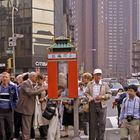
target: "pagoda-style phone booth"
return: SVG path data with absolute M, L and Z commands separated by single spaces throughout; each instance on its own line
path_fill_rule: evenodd
M 61 95 L 61 97 L 70 98 L 77 98 L 78 96 L 78 77 L 77 58 L 77 52 L 75 47 L 71 44 L 69 39 L 62 36 L 60 37 L 59 37 L 54 40 L 54 44 L 48 48 L 48 88 L 48 98 L 51 99 L 56 99 L 60 97 L 59 92 L 58 92 L 60 88 L 64 90 L 63 91 Z

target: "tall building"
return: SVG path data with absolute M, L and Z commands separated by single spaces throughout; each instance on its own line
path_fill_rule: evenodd
M 132 54 L 132 60 L 133 64 L 132 62 L 133 73 L 140 73 L 140 40 L 137 40 L 137 41 L 133 43 Z
M 137 24 L 138 32 L 138 40 L 140 40 L 140 0 L 137 0 L 137 4 L 138 14 L 137 13 L 138 17 L 137 15 L 138 19 L 138 26 Z
M 0 52 L 0 72 L 7 68 L 7 61 L 8 59 L 13 57 L 12 49 L 9 45 L 8 42 L 8 38 L 12 36 L 12 14 L 13 4 L 18 10 L 14 10 L 14 23 L 15 31 L 14 29 L 15 34 L 19 34 L 25 36 L 22 38 L 17 38 L 15 49 L 15 62 L 16 74 L 29 71 L 35 70 L 39 70 L 43 72 L 44 73 L 46 73 L 47 58 L 46 56 L 47 52 L 46 48 L 52 43 L 52 40 L 54 36 L 54 0 L 43 0 L 43 2 L 41 2 L 37 0 L 4 0 L 0 1 L 0 45 L 1 43 Z
M 134 42 L 139 39 L 139 32 L 140 34 L 139 28 L 140 30 L 139 26 L 139 22 L 140 18 L 139 19 L 140 12 L 139 11 L 140 9 L 139 0 L 133 0 L 132 3 L 132 19 L 133 25 L 132 26 L 133 30 L 132 34 L 133 32 L 132 37 L 132 38 Z
M 130 75 L 132 66 L 132 40 L 136 30 L 133 30 L 133 17 L 135 9 L 132 9 L 133 5 L 136 6 L 136 4 L 131 0 L 85 0 L 79 0 L 81 1 L 73 0 L 69 0 L 69 8 L 72 14 L 69 23 L 71 22 L 74 28 L 74 43 L 78 48 L 79 60 L 79 65 L 84 66 L 84 70 L 92 72 L 93 68 L 102 68 L 104 72 L 104 77 L 115 77 L 126 76 Z
M 71 38 L 72 42 L 78 49 L 78 59 L 79 73 L 83 73 L 85 71 L 93 72 L 93 53 L 95 52 L 93 46 L 93 7 L 92 2 L 93 4 L 93 0 L 63 0 L 64 4 L 66 4 L 67 8 L 64 14 L 65 16 L 66 14 L 67 34 L 70 38 Z
M 130 75 L 131 71 L 131 56 L 132 36 L 132 5 L 131 0 L 106 0 L 106 2 L 104 2 L 105 6 L 105 33 L 104 37 L 105 36 L 106 64 L 106 70 L 107 70 L 111 71 L 109 72 L 110 76 L 114 76 L 118 77 L 122 76 L 126 76 Z

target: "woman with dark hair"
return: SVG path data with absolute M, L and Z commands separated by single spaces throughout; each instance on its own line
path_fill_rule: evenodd
M 118 92 L 117 95 L 115 97 L 115 101 L 113 103 L 113 107 L 112 107 L 113 109 L 116 105 L 117 106 L 118 114 L 118 125 L 119 123 L 119 118 L 121 110 L 121 107 L 123 100 L 127 95 L 127 87 L 123 88 L 125 89 L 120 88 L 119 90 L 118 88 Z M 124 90 L 125 90 L 125 91 L 124 92 Z

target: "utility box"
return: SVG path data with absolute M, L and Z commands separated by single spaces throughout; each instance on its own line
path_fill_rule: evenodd
M 70 41 L 68 38 L 61 36 L 54 40 L 54 44 L 50 47 L 49 47 L 47 52 L 48 58 L 48 98 L 51 99 L 55 99 L 59 98 L 59 89 L 63 89 L 63 92 L 61 92 L 61 97 L 72 98 L 77 98 L 78 96 L 78 75 L 77 56 L 77 51 L 75 47 L 71 44 L 70 45 Z

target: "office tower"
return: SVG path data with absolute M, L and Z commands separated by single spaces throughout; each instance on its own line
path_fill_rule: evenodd
M 46 48 L 50 46 L 51 43 L 52 45 L 52 40 L 54 36 L 54 0 L 43 0 L 43 2 L 42 2 L 35 0 L 15 0 L 11 1 L 7 0 L 4 0 L 0 1 L 0 40 L 1 44 L 0 51 L 0 64 L 4 64 L 0 68 L 0 72 L 1 72 L 7 68 L 7 61 L 8 59 L 13 57 L 12 54 L 12 48 L 9 44 L 9 37 L 12 37 L 12 12 L 13 6 L 15 7 L 14 12 L 13 19 L 14 17 L 14 31 L 15 35 L 18 34 L 23 35 L 23 38 L 17 38 L 15 49 L 16 74 L 29 71 L 38 70 L 38 68 L 41 72 L 46 73 L 46 61 L 47 53 Z
M 73 39 L 74 44 L 78 47 L 78 54 L 79 54 L 78 58 L 79 66 L 84 67 L 84 71 L 88 71 L 92 72 L 94 68 L 102 68 L 104 72 L 104 77 L 115 77 L 126 76 L 130 75 L 131 71 L 131 54 L 132 38 L 135 33 L 132 27 L 133 23 L 133 18 L 132 14 L 134 9 L 132 9 L 132 1 L 130 0 L 85 0 L 79 0 L 81 1 L 73 0 L 68 0 L 69 4 L 69 25 L 70 27 L 69 32 Z M 75 31 L 71 31 L 71 29 L 74 30 Z

